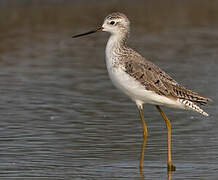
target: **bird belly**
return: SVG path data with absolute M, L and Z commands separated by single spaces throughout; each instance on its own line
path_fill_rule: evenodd
M 109 65 L 108 69 L 109 75 L 112 82 L 115 86 L 116 87 L 132 99 L 137 104 L 143 104 L 145 103 L 157 105 L 165 105 L 171 107 L 182 108 L 183 110 L 183 106 L 181 106 L 181 103 L 179 103 L 176 101 L 167 97 L 159 95 L 156 93 L 152 91 L 148 90 L 146 90 L 145 86 L 144 86 L 139 82 L 135 79 L 129 75 L 120 67 L 110 67 Z

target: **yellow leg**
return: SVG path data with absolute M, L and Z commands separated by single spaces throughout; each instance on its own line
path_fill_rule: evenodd
M 172 171 L 168 170 L 168 180 L 171 180 L 172 172 L 174 171 L 170 170 Z
M 175 171 L 176 169 L 177 168 L 173 165 L 171 157 L 171 124 L 169 120 L 161 109 L 160 106 L 156 105 L 158 106 L 156 106 L 161 115 L 165 121 L 168 134 L 168 171 Z
M 142 107 L 137 108 L 139 109 L 139 112 L 142 123 L 143 129 L 143 138 L 141 150 L 140 161 L 139 167 L 141 175 L 143 175 L 143 171 L 142 170 L 143 166 L 144 156 L 145 149 L 147 137 L 147 129 L 146 124 L 144 118 L 143 111 Z

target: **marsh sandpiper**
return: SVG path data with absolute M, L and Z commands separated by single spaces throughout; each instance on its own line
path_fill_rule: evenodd
M 175 171 L 175 167 L 172 162 L 171 157 L 171 123 L 159 106 L 164 106 L 181 109 L 192 110 L 197 112 L 205 116 L 209 115 L 201 109 L 198 105 L 206 105 L 210 99 L 202 96 L 184 87 L 178 83 L 171 77 L 157 66 L 143 57 L 135 51 L 127 46 L 127 41 L 130 29 L 130 22 L 127 17 L 122 13 L 116 12 L 108 15 L 105 19 L 102 26 L 92 31 L 85 33 L 72 36 L 75 38 L 97 32 L 105 31 L 111 34 L 106 46 L 106 62 L 107 68 L 110 78 L 114 85 L 135 102 L 138 108 L 143 128 L 143 140 L 140 159 L 139 168 L 142 169 L 143 165 L 145 147 L 147 136 L 147 129 L 143 113 L 143 104 L 150 104 L 155 105 L 158 110 L 165 121 L 167 129 L 168 141 L 168 171 Z

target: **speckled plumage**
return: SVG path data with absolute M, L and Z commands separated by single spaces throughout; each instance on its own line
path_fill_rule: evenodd
M 143 86 L 146 91 L 151 91 L 161 96 L 169 98 L 171 100 L 176 101 L 181 104 L 181 108 L 186 109 L 190 109 L 198 112 L 202 114 L 207 116 L 208 114 L 195 104 L 206 105 L 210 99 L 199 95 L 199 94 L 192 91 L 186 88 L 179 84 L 172 78 L 166 73 L 157 66 L 143 57 L 138 53 L 132 49 L 127 46 L 126 41 L 128 37 L 129 33 L 129 27 L 130 23 L 128 19 L 124 14 L 120 13 L 112 13 L 105 18 L 105 21 L 110 20 L 118 20 L 117 25 L 120 32 L 116 34 L 117 33 L 112 33 L 107 45 L 106 50 L 106 56 L 107 62 L 109 72 L 111 68 L 115 68 L 113 71 L 117 68 L 122 68 L 123 71 L 133 78 Z M 119 19 L 124 19 L 125 23 L 119 22 Z M 168 104 L 161 103 L 158 105 L 166 105 Z M 149 103 L 147 102 L 143 102 L 143 99 L 141 103 Z M 130 96 L 132 94 L 126 94 Z M 136 99 L 132 99 L 136 101 Z
M 162 105 L 173 108 L 177 108 L 191 110 L 201 113 L 203 115 L 208 116 L 208 114 L 201 109 L 198 105 L 206 105 L 210 99 L 202 96 L 192 91 L 187 89 L 178 83 L 166 73 L 157 66 L 143 57 L 139 53 L 128 47 L 126 42 L 130 31 L 130 23 L 127 17 L 121 13 L 112 13 L 105 18 L 103 25 L 95 30 L 73 36 L 73 38 L 82 36 L 101 31 L 105 31 L 111 34 L 106 47 L 106 63 L 109 76 L 113 84 L 135 102 L 138 108 L 141 121 L 142 121 L 143 133 L 143 139 L 139 165 L 140 173 L 144 180 L 144 175 L 142 170 L 144 158 L 145 145 L 146 143 L 148 132 L 143 113 L 143 104 L 147 103 L 155 105 L 162 117 L 165 121 L 167 130 L 168 154 L 168 162 L 167 164 L 168 174 L 176 169 L 172 162 L 171 153 L 171 125 L 170 121 L 160 107 Z

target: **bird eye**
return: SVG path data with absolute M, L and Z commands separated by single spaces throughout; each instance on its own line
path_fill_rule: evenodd
M 111 21 L 110 24 L 113 25 L 115 24 L 115 21 Z

